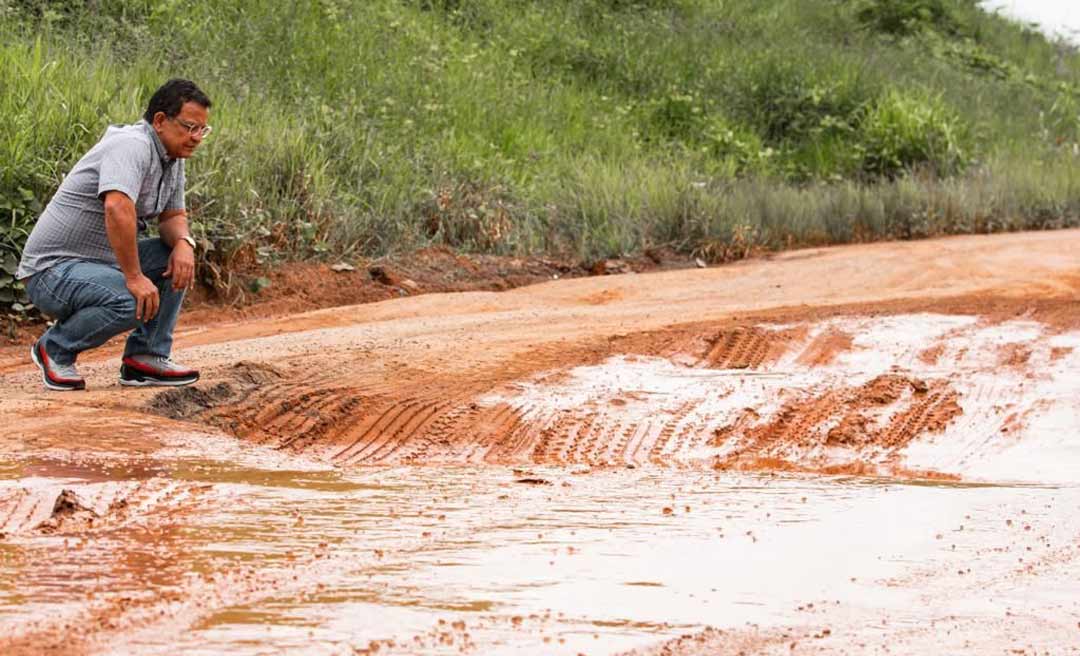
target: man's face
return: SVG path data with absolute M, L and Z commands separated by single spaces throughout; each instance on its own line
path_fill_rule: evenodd
M 172 158 L 189 158 L 201 143 L 205 135 L 203 133 L 208 121 L 208 109 L 197 103 L 189 101 L 183 104 L 179 113 L 176 117 L 168 117 L 162 112 L 158 112 L 154 117 L 153 126 L 168 154 Z

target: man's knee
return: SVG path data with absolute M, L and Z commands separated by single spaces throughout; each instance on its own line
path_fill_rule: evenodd
M 53 318 L 63 320 L 70 313 L 63 298 L 58 298 L 50 285 L 51 281 L 46 279 L 53 275 L 52 271 L 47 270 L 36 274 L 25 282 L 27 294 L 34 307 L 44 314 Z
M 117 329 L 121 331 L 133 329 L 138 326 L 139 322 L 136 318 L 136 311 L 137 307 L 135 299 L 129 295 L 118 295 L 113 297 L 107 305 L 107 307 L 114 316 L 114 321 Z

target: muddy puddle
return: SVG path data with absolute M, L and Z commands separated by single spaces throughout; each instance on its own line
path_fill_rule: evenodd
M 0 633 L 41 645 L 50 636 L 78 642 L 91 653 L 284 654 L 424 653 L 607 654 L 647 646 L 709 627 L 810 640 L 869 637 L 886 632 L 913 649 L 935 645 L 931 627 L 959 614 L 980 625 L 1010 615 L 1080 635 L 1080 602 L 1073 583 L 1080 574 L 1080 487 L 1021 486 L 652 468 L 378 467 L 344 472 L 302 459 L 250 449 L 222 437 L 179 438 L 134 465 L 90 457 L 75 463 L 32 456 L 0 462 L 0 518 L 8 534 L 0 551 Z M 28 520 L 27 498 L 37 495 L 47 507 L 62 489 L 78 498 L 67 522 L 88 514 L 79 524 L 43 527 Z M 983 636 L 973 630 L 964 638 L 976 644 Z
M 925 313 L 714 325 L 609 338 L 575 362 L 528 350 L 506 372 L 477 358 L 466 377 L 448 367 L 461 358 L 441 354 L 426 365 L 374 370 L 366 354 L 348 379 L 316 360 L 229 363 L 212 372 L 207 386 L 138 397 L 123 408 L 108 390 L 61 408 L 53 397 L 23 397 L 3 405 L 15 430 L 0 436 L 0 654 L 597 654 L 1080 653 L 1080 331 L 1030 320 Z M 339 330 L 328 347 L 346 354 L 368 333 Z M 252 341 L 236 352 L 256 356 L 266 341 Z

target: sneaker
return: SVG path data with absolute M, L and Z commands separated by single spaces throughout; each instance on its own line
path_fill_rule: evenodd
M 57 391 L 85 390 L 85 381 L 78 372 L 74 364 L 64 365 L 55 362 L 49 357 L 43 344 L 38 339 L 31 348 L 31 358 L 41 371 L 44 385 L 49 389 Z
M 141 354 L 123 357 L 120 375 L 120 384 L 128 386 L 182 386 L 191 384 L 199 380 L 199 371 L 181 366 L 166 357 Z

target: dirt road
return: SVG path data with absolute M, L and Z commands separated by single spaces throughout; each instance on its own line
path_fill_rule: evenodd
M 946 630 L 956 653 L 1049 648 L 1056 654 L 1080 644 L 1080 601 L 1070 591 L 1080 566 L 1080 230 L 806 250 L 714 269 L 556 281 L 506 292 L 431 295 L 253 321 L 182 325 L 175 356 L 204 371 L 196 388 L 136 391 L 119 387 L 115 346 L 79 361 L 90 388 L 86 393 L 46 394 L 21 348 L 0 351 L 0 573 L 0 651 L 7 653 L 275 653 L 612 653 L 631 648 L 658 653 L 875 653 L 891 645 L 915 653 L 940 645 Z

